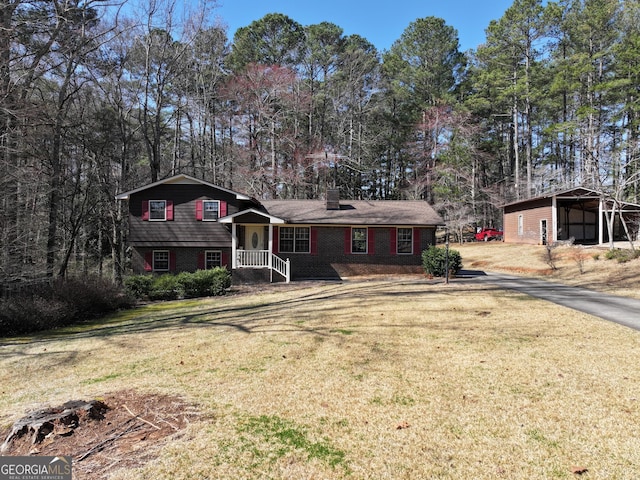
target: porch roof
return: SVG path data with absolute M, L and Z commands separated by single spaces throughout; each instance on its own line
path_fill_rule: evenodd
M 445 224 L 443 220 L 432 207 L 425 201 L 393 201 L 389 200 L 369 201 L 341 200 L 340 209 L 327 209 L 325 200 L 264 200 L 262 203 L 269 215 L 284 219 L 286 223 L 295 224 L 362 225 L 383 225 L 436 226 Z
M 257 216 L 265 218 L 269 223 L 278 224 L 282 224 L 287 222 L 284 219 L 271 215 L 263 211 L 258 210 L 253 208 L 237 212 L 233 214 L 218 219 L 218 222 L 223 223 L 235 223 L 235 220 L 240 218 L 244 216 Z

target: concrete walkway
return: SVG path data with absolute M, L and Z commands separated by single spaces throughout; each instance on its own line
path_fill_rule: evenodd
M 514 290 L 595 316 L 623 325 L 636 330 L 640 330 L 640 300 L 597 292 L 592 290 L 555 283 L 528 277 L 514 276 L 502 273 L 462 270 L 456 278 L 469 279 L 475 282 L 490 283 L 502 288 Z

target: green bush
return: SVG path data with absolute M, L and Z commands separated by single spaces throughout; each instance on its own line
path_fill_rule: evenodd
M 209 270 L 199 270 L 193 273 L 182 273 L 178 275 L 178 279 L 182 286 L 183 290 L 185 296 L 190 297 L 216 296 L 225 294 L 231 283 L 231 276 L 226 268 L 217 267 Z
M 446 248 L 442 247 L 431 246 L 422 252 L 422 264 L 426 273 L 433 276 L 442 277 L 446 275 L 446 259 L 447 255 Z M 460 253 L 454 249 L 449 249 L 448 258 L 449 273 L 453 274 L 457 273 L 462 267 L 462 263 Z
M 609 249 L 605 254 L 605 258 L 609 260 L 615 260 L 619 263 L 625 263 L 631 260 L 638 258 L 640 255 L 640 251 L 635 250 L 623 249 Z
M 135 298 L 143 298 L 148 297 L 149 293 L 150 293 L 154 278 L 152 275 L 134 275 L 128 277 L 124 280 L 124 284 L 127 291 Z
M 180 298 L 183 294 L 182 286 L 178 280 L 178 276 L 169 273 L 154 277 L 148 296 L 152 300 L 172 300 Z
M 125 285 L 129 293 L 138 299 L 147 298 L 154 300 L 171 300 L 186 297 L 198 297 L 224 295 L 231 284 L 231 275 L 226 268 L 219 267 L 206 270 L 199 270 L 193 273 L 183 272 L 176 275 L 167 273 L 156 277 L 149 275 L 137 275 L 128 277 L 125 281 Z

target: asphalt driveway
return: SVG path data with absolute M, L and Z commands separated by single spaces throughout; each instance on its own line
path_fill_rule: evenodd
M 533 278 L 514 276 L 501 273 L 463 270 L 458 273 L 458 278 L 469 279 L 475 282 L 490 283 L 500 287 L 517 291 L 564 306 L 623 325 L 636 330 L 640 330 L 640 300 L 603 293 L 583 288 L 575 287 Z

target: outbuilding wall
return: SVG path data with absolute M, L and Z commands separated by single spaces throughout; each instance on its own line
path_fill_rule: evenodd
M 546 219 L 547 229 L 547 242 L 553 241 L 553 214 L 552 210 L 551 199 L 539 199 L 526 204 L 520 204 L 516 206 L 506 206 L 504 210 L 504 242 L 511 243 L 536 244 L 542 244 L 541 227 L 541 221 Z M 520 217 L 522 218 L 522 230 L 520 231 L 519 227 Z

